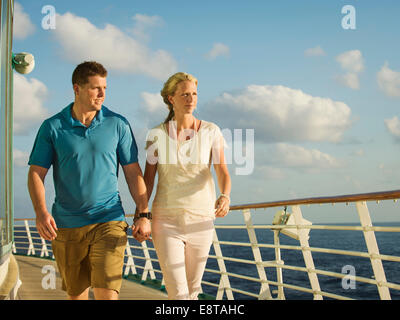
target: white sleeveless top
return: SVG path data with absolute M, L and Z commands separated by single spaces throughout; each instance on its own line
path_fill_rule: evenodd
M 216 196 L 215 186 L 211 171 L 211 163 L 219 162 L 219 149 L 224 147 L 225 143 L 222 133 L 218 126 L 213 123 L 202 120 L 199 131 L 191 130 L 191 139 L 180 141 L 173 137 L 176 132 L 176 121 L 171 121 L 167 124 L 163 123 L 149 131 L 146 139 L 147 161 L 151 164 L 157 163 L 158 180 L 156 194 L 152 204 L 152 213 L 156 216 L 175 216 L 188 213 L 199 216 L 214 217 Z M 171 126 L 171 136 L 168 135 L 167 125 Z

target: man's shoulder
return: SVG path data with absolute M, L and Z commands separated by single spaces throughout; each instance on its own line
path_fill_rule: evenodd
M 42 126 L 43 127 L 49 129 L 53 128 L 57 128 L 62 125 L 61 124 L 61 123 L 64 117 L 63 112 L 65 112 L 65 109 L 63 109 L 63 110 L 49 117 L 43 121 Z
M 107 107 L 103 105 L 102 108 L 103 117 L 109 120 L 113 120 L 118 122 L 122 122 L 126 124 L 129 124 L 129 122 L 125 116 L 121 115 L 121 114 L 111 110 Z

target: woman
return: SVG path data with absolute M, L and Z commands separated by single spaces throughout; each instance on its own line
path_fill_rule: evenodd
M 229 211 L 231 183 L 223 152 L 224 140 L 220 129 L 213 123 L 197 119 L 193 115 L 197 102 L 197 79 L 188 74 L 180 72 L 170 77 L 165 84 L 161 94 L 170 111 L 166 121 L 149 132 L 147 139 L 147 158 L 144 176 L 149 200 L 153 189 L 156 173 L 158 173 L 157 191 L 152 206 L 152 233 L 153 241 L 160 263 L 169 299 L 197 299 L 201 289 L 201 282 L 213 237 L 215 217 L 224 217 Z M 215 196 L 215 187 L 211 171 L 211 161 L 213 164 L 221 193 L 217 200 Z

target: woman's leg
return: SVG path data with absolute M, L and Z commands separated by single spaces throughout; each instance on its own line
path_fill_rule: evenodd
M 170 300 L 184 300 L 189 299 L 189 293 L 186 276 L 185 267 L 185 244 L 184 240 L 179 232 L 179 224 L 177 223 L 177 219 L 168 219 L 154 218 L 152 222 L 152 235 L 154 246 L 155 247 L 160 264 L 161 270 L 164 276 L 165 286 Z
M 214 234 L 214 227 L 213 220 L 209 219 L 206 220 L 202 219 L 196 219 L 195 221 L 191 221 L 187 226 L 187 239 L 185 254 L 185 258 L 186 274 L 189 292 L 189 298 L 193 300 L 198 300 L 198 295 L 201 291 L 201 281 L 203 276 Z

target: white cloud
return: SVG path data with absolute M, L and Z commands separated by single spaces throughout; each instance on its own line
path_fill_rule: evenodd
M 363 186 L 361 182 L 357 179 L 354 178 L 350 176 L 345 176 L 344 178 L 346 182 L 359 189 L 360 188 Z
M 150 113 L 161 112 L 159 111 L 167 112 L 168 109 L 161 96 L 160 93 L 156 93 L 142 92 L 141 95 L 142 100 L 143 98 L 144 105 L 147 111 Z
M 22 135 L 27 133 L 39 123 L 45 119 L 48 113 L 43 104 L 48 94 L 47 86 L 40 81 L 33 78 L 29 79 L 26 77 L 17 73 L 14 73 L 14 90 L 13 94 L 14 116 L 14 133 L 18 135 Z
M 214 119 L 224 128 L 255 129 L 255 139 L 264 142 L 324 141 L 335 142 L 340 141 L 345 130 L 349 128 L 351 124 L 350 118 L 351 110 L 345 103 L 332 100 L 328 98 L 315 97 L 301 91 L 282 86 L 258 85 L 249 85 L 244 89 L 230 93 L 226 92 L 212 101 L 198 109 L 206 119 Z
M 360 89 L 359 77 L 359 73 L 364 70 L 364 60 L 362 54 L 360 50 L 350 50 L 352 51 L 347 51 L 337 56 L 336 60 L 340 65 L 343 70 L 348 71 L 343 75 L 337 76 L 336 79 L 339 83 L 354 90 Z
M 176 71 L 177 67 L 177 63 L 169 53 L 163 50 L 153 51 L 144 44 L 123 32 L 115 26 L 107 23 L 103 29 L 97 27 L 85 18 L 67 12 L 63 15 L 57 15 L 57 27 L 54 31 L 56 38 L 62 47 L 63 54 L 65 58 L 75 63 L 79 63 L 85 60 L 96 60 L 103 64 L 106 68 L 128 73 L 143 74 L 157 79 L 164 80 Z
M 263 179 L 280 180 L 286 178 L 286 174 L 284 173 L 282 169 L 270 166 L 260 165 L 262 166 L 257 166 L 256 170 L 257 174 L 258 177 L 262 177 Z
M 338 76 L 336 78 L 338 82 L 345 86 L 355 90 L 359 89 L 360 87 L 358 75 L 355 73 L 346 73 L 346 74 Z
M 319 46 L 317 46 L 313 48 L 309 48 L 305 50 L 304 54 L 309 57 L 316 56 L 322 56 L 326 55 L 325 51 Z
M 394 97 L 400 97 L 400 72 L 395 71 L 391 70 L 388 66 L 388 62 L 385 62 L 384 67 L 383 65 L 381 69 L 377 74 L 377 78 L 378 84 L 380 88 L 387 96 Z
M 400 121 L 397 116 L 394 117 L 390 119 L 385 119 L 384 122 L 386 127 L 390 133 L 396 140 L 400 141 Z
M 18 167 L 27 167 L 28 165 L 29 153 L 16 149 L 13 150 L 13 155 L 14 165 Z
M 17 39 L 24 39 L 30 35 L 34 33 L 35 27 L 31 21 L 29 15 L 25 12 L 22 6 L 19 2 L 15 2 L 14 5 L 14 11 L 13 32 L 13 36 Z
M 229 56 L 230 52 L 230 51 L 229 47 L 222 43 L 215 43 L 212 48 L 206 55 L 207 58 L 211 60 L 213 60 L 220 56 L 225 56 L 225 57 Z
M 357 149 L 359 150 L 355 150 L 350 154 L 354 156 L 358 156 L 360 157 L 365 156 L 365 152 L 364 149 Z
M 282 143 L 277 143 L 273 155 L 273 159 L 278 163 L 283 166 L 293 168 L 316 169 L 336 168 L 340 166 L 340 161 L 330 155 L 315 149 L 310 150 L 300 146 L 290 144 Z
M 361 51 L 359 50 L 350 50 L 352 51 L 348 51 L 341 54 L 336 57 L 336 61 L 340 64 L 343 69 L 350 72 L 358 73 L 364 70 L 364 63 Z
M 156 27 L 159 27 L 163 25 L 163 21 L 161 17 L 157 16 L 150 16 L 141 14 L 137 14 L 132 18 L 135 22 L 135 26 L 132 30 L 133 35 L 139 39 L 146 41 L 150 40 L 149 39 L 149 29 Z

